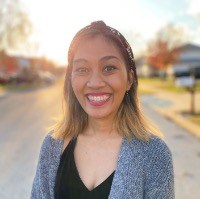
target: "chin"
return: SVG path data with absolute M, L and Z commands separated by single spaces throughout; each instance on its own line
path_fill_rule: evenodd
M 96 112 L 89 112 L 87 113 L 89 117 L 89 118 L 94 119 L 110 119 L 108 118 L 113 117 L 111 116 L 112 114 L 111 113 L 107 113 L 103 112 L 105 113 L 98 111 L 94 111 Z

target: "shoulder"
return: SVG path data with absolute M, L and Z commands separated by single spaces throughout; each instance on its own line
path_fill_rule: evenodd
M 52 135 L 53 131 L 51 131 L 47 133 L 46 134 L 43 139 L 41 150 L 46 151 L 50 149 L 51 148 L 54 141 L 52 137 Z
M 128 142 L 123 137 L 122 147 L 121 152 L 119 158 L 118 170 L 119 176 L 117 179 L 121 177 L 126 180 L 124 182 L 128 183 L 129 189 L 127 189 L 130 193 L 128 194 L 134 195 L 133 190 L 136 189 L 140 189 L 142 194 L 144 191 L 145 197 L 143 198 L 161 198 L 165 199 L 169 198 L 173 198 L 174 182 L 173 166 L 172 161 L 172 157 L 171 152 L 167 145 L 163 140 L 158 137 L 152 135 L 150 139 L 147 142 L 137 139 L 134 137 Z M 137 187 L 135 186 L 137 183 Z
M 47 156 L 45 155 L 49 154 L 53 152 L 56 153 L 60 153 L 60 149 L 62 145 L 62 139 L 56 139 L 52 137 L 53 133 L 53 131 L 51 131 L 47 133 L 46 134 L 44 137 L 41 148 L 40 152 L 40 156 Z
M 165 142 L 161 139 L 155 136 L 152 136 L 152 137 L 143 149 L 144 153 L 143 157 L 143 161 L 144 175 L 146 180 L 145 183 L 145 193 L 147 198 L 174 198 L 174 178 L 173 163 L 172 154 L 169 148 Z
M 138 146 L 134 148 L 137 149 L 137 156 L 139 156 L 140 161 L 142 164 L 147 177 L 148 178 L 153 180 L 159 176 L 162 175 L 163 177 L 159 178 L 163 180 L 169 177 L 171 180 L 173 177 L 173 162 L 172 155 L 171 151 L 165 142 L 165 141 L 160 138 L 156 136 L 152 135 L 148 142 L 140 141 L 131 141 L 133 142 L 129 144 L 132 149 L 133 145 Z
M 154 175 L 158 175 L 158 173 L 162 174 L 164 177 L 164 173 L 168 173 L 171 177 L 172 176 L 173 170 L 173 162 L 172 155 L 171 151 L 165 142 L 165 141 L 155 136 L 152 136 L 152 137 L 144 148 L 144 164 L 147 171 L 150 170 L 155 173 L 154 174 Z
M 156 136 L 152 135 L 150 139 L 146 142 L 140 140 L 132 139 L 130 143 L 128 148 L 131 153 L 129 151 L 129 157 L 135 157 L 145 173 L 146 177 L 149 179 L 154 179 L 161 175 L 162 177 L 159 179 L 166 179 L 164 176 L 168 176 L 166 177 L 172 179 L 173 177 L 173 160 L 171 151 L 165 142 L 165 141 L 160 138 Z
M 144 152 L 153 153 L 157 153 L 161 151 L 168 153 L 172 153 L 171 152 L 169 148 L 164 140 L 154 135 L 152 135 L 149 139 L 148 141 L 144 141 L 136 139 L 137 138 L 132 138 L 129 144 L 128 144 L 130 148 L 134 148 L 137 147 L 141 149 L 142 150 L 144 150 Z
M 145 151 L 148 155 L 152 156 L 156 156 L 154 155 L 159 156 L 160 154 L 170 157 L 172 155 L 170 150 L 168 146 L 165 142 L 165 141 L 158 137 L 153 135 L 153 137 L 152 135 L 150 139 L 146 144 L 145 146 L 144 144 L 144 153 Z
M 47 188 L 49 185 L 49 181 L 51 182 L 54 178 L 53 174 L 54 175 L 59 164 L 60 156 L 61 152 L 62 140 L 60 139 L 55 139 L 52 137 L 53 131 L 50 131 L 44 136 L 40 151 L 38 162 L 33 184 L 32 187 L 31 195 L 31 199 L 40 198 L 50 198 L 49 194 L 50 194 Z
M 171 151 L 165 142 L 165 141 L 158 137 L 154 135 L 152 135 L 148 141 L 142 141 L 134 138 L 127 144 L 129 149 L 132 152 L 130 153 L 134 153 L 136 152 L 140 154 L 144 161 L 151 163 L 151 161 L 161 161 L 165 162 L 172 161 L 172 155 Z

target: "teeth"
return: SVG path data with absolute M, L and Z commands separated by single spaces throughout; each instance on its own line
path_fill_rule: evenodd
M 96 101 L 97 102 L 101 101 L 105 101 L 110 97 L 108 95 L 98 96 L 96 96 L 88 95 L 88 99 L 91 101 Z

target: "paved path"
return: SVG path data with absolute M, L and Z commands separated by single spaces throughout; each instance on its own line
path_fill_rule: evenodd
M 32 183 L 35 172 L 40 147 L 43 139 L 46 132 L 45 127 L 53 123 L 51 117 L 60 113 L 61 107 L 61 86 L 57 85 L 27 92 L 11 93 L 7 94 L 6 97 L 0 99 L 0 155 L 1 159 L 0 164 L 1 175 L 0 180 L 0 198 L 5 199 L 25 199 L 29 198 Z M 171 121 L 169 121 L 151 109 L 151 104 L 147 99 L 143 104 L 143 108 L 146 113 L 160 128 L 164 132 L 165 140 L 169 146 L 173 154 L 174 160 L 176 187 L 176 199 L 199 199 L 200 193 L 199 184 L 200 186 L 200 141 L 175 124 Z
M 148 91 L 153 92 L 153 94 L 149 94 L 143 95 L 143 101 L 151 105 L 152 108 L 169 118 L 175 122 L 179 125 L 186 129 L 198 138 L 200 139 L 200 126 L 197 124 L 188 119 L 188 117 L 187 117 L 182 114 L 183 112 L 187 113 L 190 112 L 191 106 L 191 96 L 189 92 L 179 93 L 175 93 L 164 90 L 161 89 L 147 84 L 140 84 L 140 88 L 141 88 Z M 200 92 L 196 92 L 195 97 L 195 109 L 196 113 L 200 113 Z
M 158 105 L 163 107 L 164 109 L 167 105 L 167 108 L 170 108 L 170 110 L 180 112 L 186 112 L 190 111 L 191 107 L 191 95 L 189 92 L 179 93 L 167 91 L 156 87 L 151 87 L 153 86 L 143 83 L 142 85 L 142 83 L 138 86 L 144 90 L 151 91 L 154 93 L 154 98 L 155 98 L 154 102 L 157 103 L 158 103 Z M 195 108 L 196 112 L 200 112 L 200 92 L 196 92 L 195 95 Z M 161 101 L 158 99 L 162 99 L 162 101 Z
M 164 139 L 168 145 L 172 152 L 174 161 L 175 179 L 175 187 L 176 199 L 199 199 L 200 197 L 200 144 L 200 140 L 195 137 L 184 129 L 180 127 L 172 121 L 168 120 L 157 113 L 151 109 L 151 104 L 145 100 L 145 103 L 143 103 L 143 107 L 144 111 L 153 122 L 157 125 L 164 135 Z

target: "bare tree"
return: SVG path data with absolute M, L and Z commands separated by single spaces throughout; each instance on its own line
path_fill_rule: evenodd
M 183 43 L 189 40 L 190 38 L 190 37 L 185 31 L 184 27 L 183 26 L 179 26 L 172 24 L 174 23 L 170 23 L 168 24 L 157 32 L 156 37 L 157 39 L 165 41 L 168 43 L 170 49 L 176 48 L 176 47 L 181 45 Z
M 28 39 L 28 38 L 32 32 L 33 28 L 32 24 L 22 4 L 19 0 L 0 0 L 0 50 L 7 49 L 17 50 L 25 46 Z

